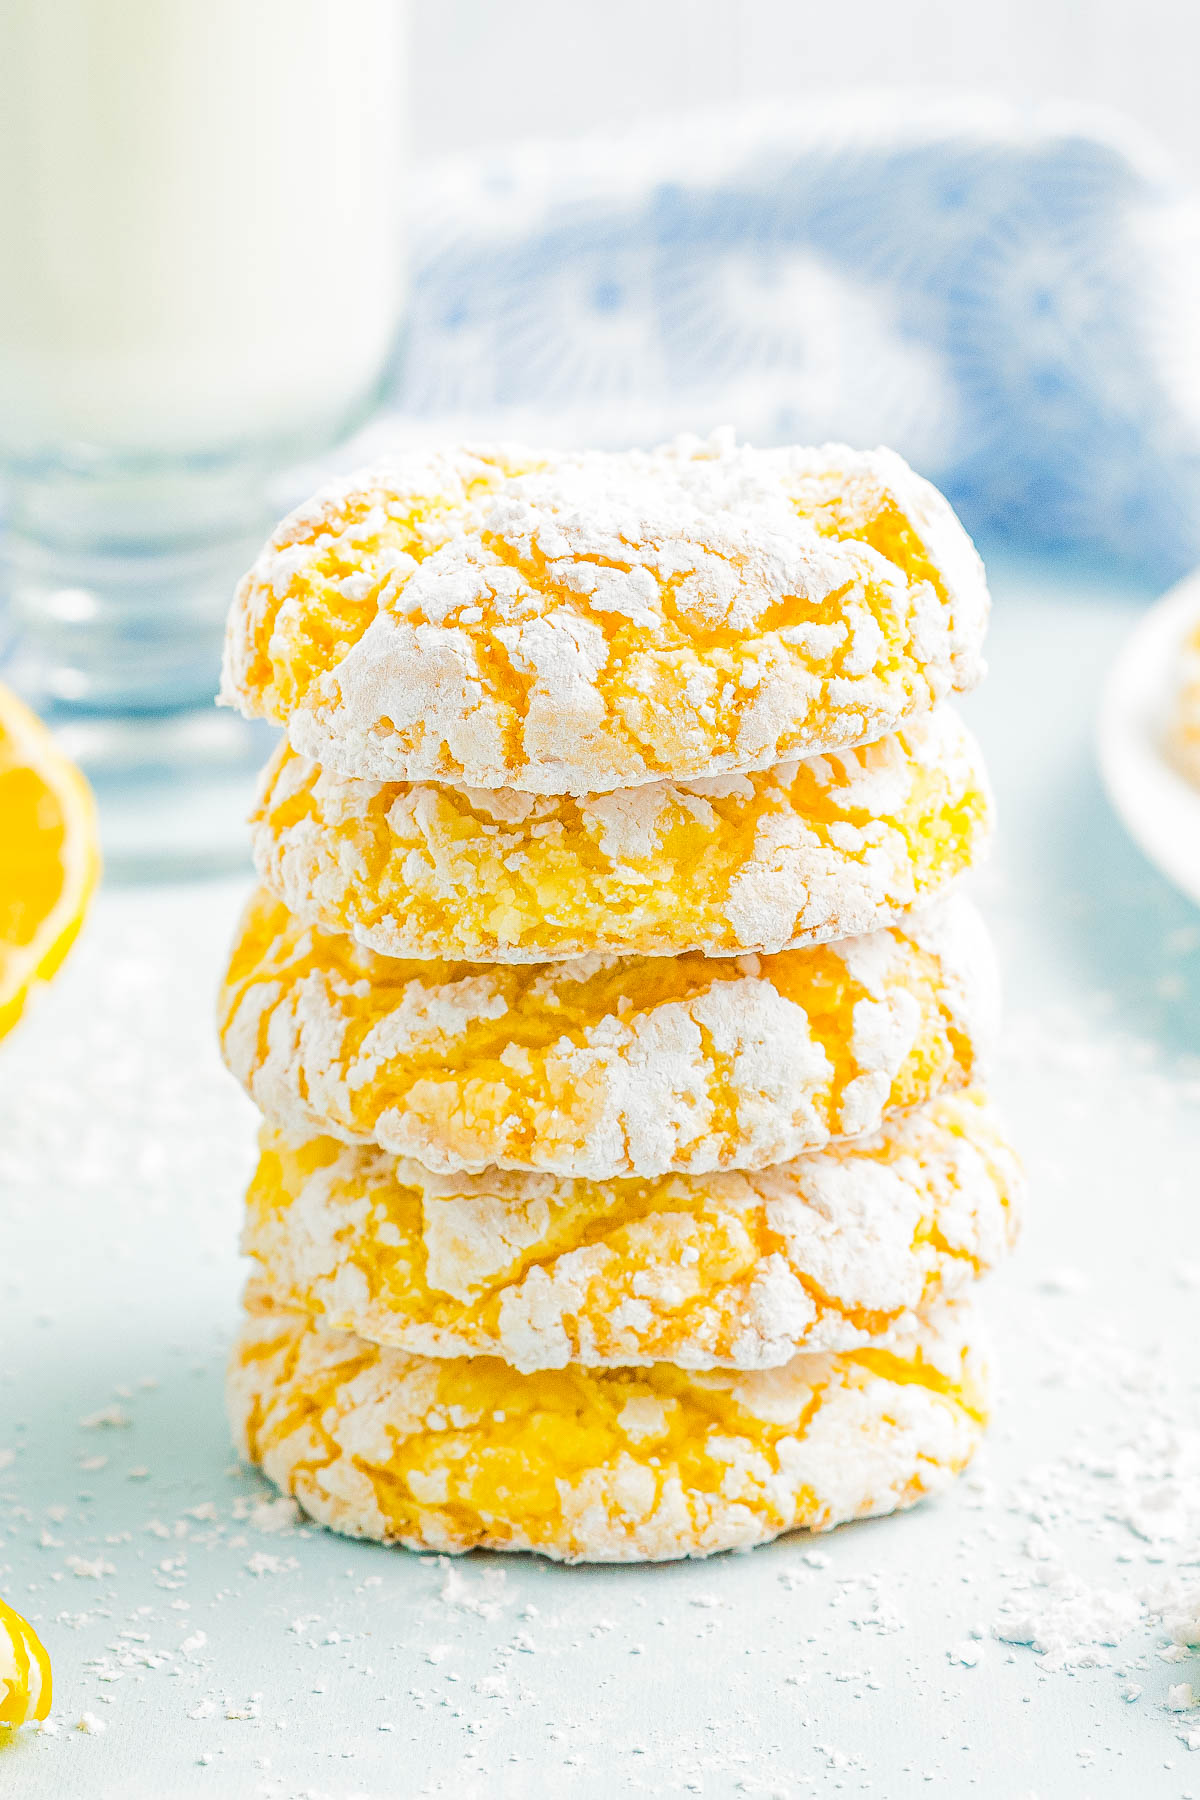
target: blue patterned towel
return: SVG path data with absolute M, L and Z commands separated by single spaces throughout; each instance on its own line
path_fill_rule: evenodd
M 430 169 L 418 194 L 409 334 L 393 397 L 410 424 L 469 422 L 512 435 L 626 445 L 730 421 L 751 441 L 843 439 L 857 445 L 892 444 L 948 492 L 973 530 L 1035 544 L 1107 551 L 1166 581 L 1200 559 L 1200 254 L 1196 212 L 1154 153 L 1116 121 L 1083 112 L 857 95 L 821 105 L 677 122 L 631 135 L 529 146 Z

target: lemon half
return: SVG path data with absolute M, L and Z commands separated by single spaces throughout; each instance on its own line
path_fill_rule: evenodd
M 77 934 L 100 869 L 95 807 L 91 791 L 79 770 L 58 750 L 46 728 L 16 696 L 0 686 L 0 1037 L 17 1022 L 32 984 L 54 975 Z
M 25 1619 L 0 1599 L 0 1743 L 4 1731 L 47 1716 L 52 1700 L 52 1677 L 49 1657 L 37 1634 Z

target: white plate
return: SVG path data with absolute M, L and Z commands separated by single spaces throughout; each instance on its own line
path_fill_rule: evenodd
M 1177 886 L 1200 905 L 1200 790 L 1183 777 L 1167 759 L 1165 735 L 1179 684 L 1183 640 L 1200 618 L 1200 575 L 1189 577 L 1153 606 L 1123 646 L 1106 683 L 1099 722 L 1097 747 L 1102 778 L 1115 810 L 1142 851 Z

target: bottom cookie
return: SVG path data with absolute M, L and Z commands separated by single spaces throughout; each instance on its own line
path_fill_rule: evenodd
M 496 1358 L 422 1358 L 320 1328 L 312 1319 L 265 1306 L 248 1314 L 232 1355 L 229 1406 L 240 1451 L 319 1522 L 341 1532 L 432 1551 L 531 1550 L 565 1561 L 657 1561 L 754 1546 L 797 1528 L 818 1529 L 903 1508 L 945 1487 L 974 1453 L 985 1422 L 983 1373 L 974 1314 L 968 1302 L 946 1305 L 886 1350 L 868 1347 L 836 1355 L 804 1355 L 766 1372 L 685 1371 L 664 1363 L 634 1369 L 568 1367 L 521 1374 Z

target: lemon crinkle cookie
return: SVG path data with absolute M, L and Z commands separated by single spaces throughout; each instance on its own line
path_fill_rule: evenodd
M 321 1138 L 294 1143 L 266 1127 L 248 1196 L 242 1247 L 254 1261 L 251 1291 L 377 1343 L 429 1356 L 495 1355 L 519 1369 L 668 1362 L 686 1368 L 779 1366 L 800 1352 L 843 1351 L 911 1329 L 915 1312 L 962 1293 L 1003 1256 L 1017 1232 L 1023 1181 L 1017 1160 L 980 1093 L 943 1097 L 889 1124 L 881 1133 L 763 1170 L 595 1182 L 524 1172 L 436 1175 L 415 1162 Z
M 318 1521 L 344 1533 L 440 1552 L 529 1549 L 566 1561 L 663 1560 L 749 1547 L 796 1528 L 825 1529 L 849 1519 L 893 1512 L 944 1488 L 973 1455 L 985 1422 L 984 1375 L 972 1312 L 961 1302 L 940 1309 L 886 1349 L 871 1346 L 837 1355 L 805 1355 L 773 1370 L 689 1372 L 661 1363 L 645 1369 L 517 1371 L 495 1358 L 443 1359 L 416 1357 L 327 1329 L 292 1311 L 250 1311 L 235 1347 L 228 1376 L 230 1409 L 240 1450 Z
M 661 780 L 757 769 L 876 738 L 979 679 L 988 602 L 981 562 L 947 502 L 891 452 L 826 448 L 754 450 L 721 433 L 650 452 L 543 453 L 479 449 L 412 454 L 327 488 L 283 522 L 240 587 L 228 627 L 222 699 L 285 726 L 296 751 L 344 774 L 388 781 L 445 781 L 550 794 L 584 794 Z
M 874 1131 L 889 1114 L 974 1080 L 990 1043 L 997 1002 L 995 970 L 988 936 L 970 904 L 958 896 L 870 935 L 769 956 L 618 958 L 602 956 L 543 965 L 412 962 L 377 956 L 346 938 L 303 927 L 261 890 L 244 915 L 222 996 L 222 1042 L 227 1063 L 268 1118 L 297 1137 L 319 1133 L 380 1145 L 435 1169 L 530 1168 L 590 1178 L 768 1165 L 837 1139 Z
M 978 747 L 956 714 L 942 709 L 874 743 L 757 772 L 662 783 L 577 798 L 422 784 L 385 784 L 340 776 L 281 747 L 267 773 L 255 818 L 255 859 L 262 879 L 299 917 L 392 956 L 538 961 L 602 951 L 641 955 L 769 950 L 865 932 L 943 889 L 977 860 L 990 829 L 991 801 Z

